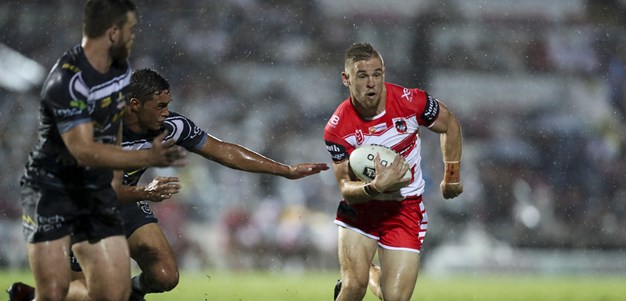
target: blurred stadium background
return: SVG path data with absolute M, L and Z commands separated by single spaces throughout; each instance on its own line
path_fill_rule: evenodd
M 423 162 L 427 184 L 426 204 L 431 222 L 423 251 L 423 276 L 469 274 L 592 275 L 626 275 L 626 159 L 626 0 L 436 0 L 286 1 L 282 0 L 174 1 L 137 1 L 141 20 L 131 59 L 134 68 L 149 67 L 162 72 L 172 83 L 174 98 L 171 109 L 187 116 L 216 137 L 235 142 L 284 162 L 331 162 L 322 141 L 324 123 L 348 91 L 340 83 L 344 50 L 354 41 L 369 41 L 384 54 L 387 80 L 409 87 L 419 87 L 445 102 L 460 118 L 464 131 L 463 174 L 465 192 L 459 199 L 443 200 L 438 189 L 442 167 L 437 136 L 423 130 Z M 173 174 L 182 178 L 183 191 L 172 200 L 153 206 L 174 248 L 182 270 L 189 272 L 211 269 L 238 271 L 337 271 L 336 228 L 332 222 L 339 195 L 332 172 L 297 181 L 234 171 L 194 156 L 184 169 L 155 169 L 144 177 Z M 19 177 L 36 135 L 39 85 L 54 61 L 81 38 L 82 1 L 47 1 L 25 0 L 0 2 L 0 270 L 22 270 L 28 268 L 20 223 Z

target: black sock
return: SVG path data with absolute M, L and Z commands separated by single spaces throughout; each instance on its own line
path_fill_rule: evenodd
M 163 291 L 153 289 L 149 287 L 146 283 L 144 274 L 140 273 L 139 275 L 132 277 L 132 283 L 131 287 L 133 291 L 135 291 L 144 295 L 150 293 L 159 293 Z

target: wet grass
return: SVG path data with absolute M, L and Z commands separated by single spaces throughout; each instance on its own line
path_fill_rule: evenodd
M 412 300 L 427 301 L 492 301 L 544 301 L 601 301 L 626 300 L 626 274 L 617 276 L 602 276 L 598 275 L 561 277 L 496 275 L 492 276 L 457 276 L 444 278 L 425 275 L 420 277 Z M 237 272 L 223 271 L 189 272 L 182 271 L 180 285 L 169 293 L 147 295 L 147 300 L 196 300 L 219 301 L 265 301 L 332 300 L 332 291 L 339 272 L 333 271 L 328 272 L 308 271 L 301 273 L 286 274 L 275 272 Z M 4 289 L 16 280 L 33 284 L 32 276 L 26 271 L 5 271 L 0 271 L 0 284 Z M 376 300 L 369 291 L 364 300 L 369 301 Z

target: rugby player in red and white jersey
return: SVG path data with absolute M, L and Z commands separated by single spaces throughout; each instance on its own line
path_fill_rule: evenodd
M 458 120 L 443 103 L 419 89 L 403 87 L 385 82 L 385 70 L 382 56 L 368 43 L 355 43 L 347 50 L 345 58 L 345 69 L 342 73 L 343 84 L 350 89 L 350 97 L 340 104 L 325 127 L 324 138 L 333 161 L 333 167 L 342 198 L 337 211 L 335 222 L 338 226 L 338 249 L 341 277 L 335 288 L 335 300 L 362 300 L 369 284 L 378 298 L 386 300 L 410 300 L 416 283 L 419 269 L 420 251 L 427 228 L 427 215 L 422 199 L 425 184 L 422 177 L 419 127 L 423 126 L 440 135 L 441 148 L 444 165 L 444 178 L 440 185 L 443 197 L 447 199 L 456 197 L 464 191 L 459 176 L 462 145 L 461 130 Z M 349 155 L 361 145 L 377 144 L 389 147 L 399 154 L 390 166 L 381 165 L 379 156 L 375 158 L 376 176 L 369 184 L 359 180 L 349 169 Z M 389 187 L 396 186 L 409 168 L 413 177 L 401 190 L 389 191 Z M 378 250 L 380 267 L 370 264 Z

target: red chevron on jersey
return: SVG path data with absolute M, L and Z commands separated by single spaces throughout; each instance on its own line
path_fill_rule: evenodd
M 409 196 L 422 195 L 424 188 L 424 182 L 420 165 L 421 158 L 420 149 L 419 126 L 432 126 L 438 116 L 439 110 L 439 105 L 435 98 L 430 96 L 425 92 L 419 89 L 410 89 L 386 82 L 386 98 L 385 111 L 370 119 L 364 119 L 359 116 L 352 105 L 350 98 L 341 103 L 330 119 L 325 128 L 324 136 L 326 144 L 334 162 L 339 162 L 348 159 L 351 152 L 362 145 L 377 144 L 386 146 L 401 154 L 409 163 L 413 172 L 413 180 L 411 184 L 400 190 L 402 196 Z

